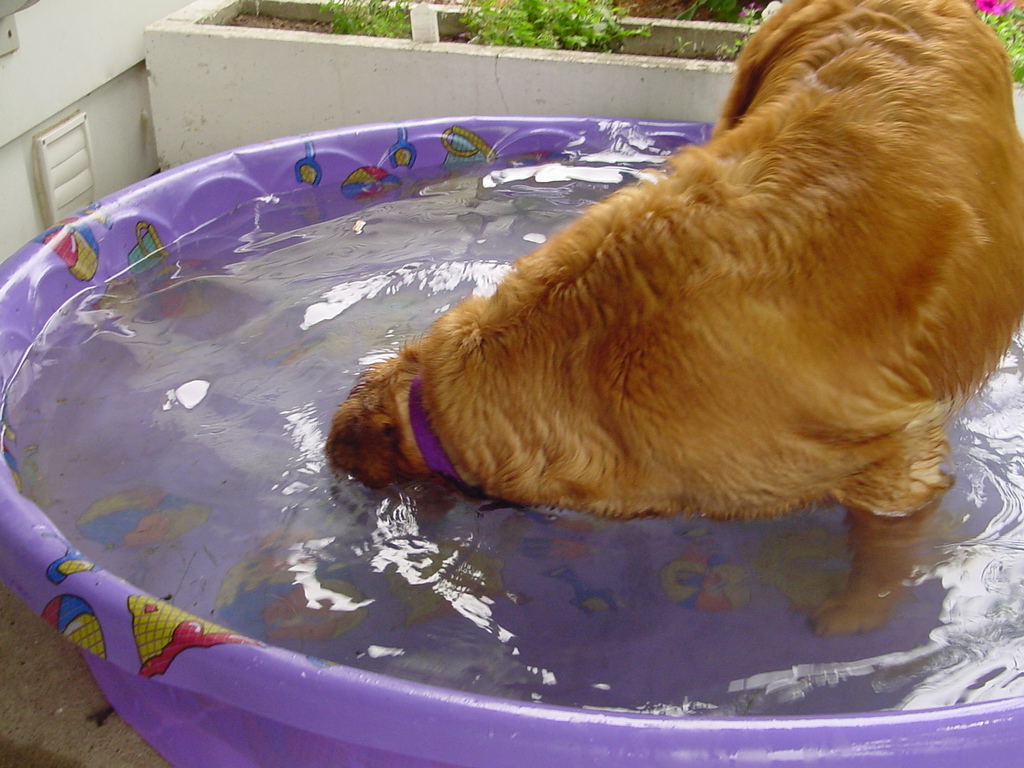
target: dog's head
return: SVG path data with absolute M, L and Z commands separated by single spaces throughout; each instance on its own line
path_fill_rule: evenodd
M 331 466 L 336 470 L 347 473 L 368 487 L 379 488 L 401 481 L 427 478 L 430 474 L 415 444 L 408 418 L 408 392 L 412 375 L 400 357 L 371 366 L 362 376 L 335 415 L 326 445 L 326 453 Z

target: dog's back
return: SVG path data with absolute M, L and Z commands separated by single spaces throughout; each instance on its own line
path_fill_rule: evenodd
M 712 142 L 679 154 L 672 174 L 656 185 L 625 190 L 592 209 L 561 235 L 520 262 L 492 299 L 468 301 L 440 320 L 417 351 L 433 387 L 437 418 L 470 476 L 493 495 L 627 514 L 634 510 L 704 509 L 729 514 L 770 514 L 829 494 L 849 503 L 902 508 L 928 496 L 945 481 L 939 470 L 945 453 L 944 420 L 979 386 L 1005 349 L 1024 309 L 1024 148 L 1014 125 L 1005 52 L 963 0 L 793 0 L 756 34 L 740 61 L 737 80 Z

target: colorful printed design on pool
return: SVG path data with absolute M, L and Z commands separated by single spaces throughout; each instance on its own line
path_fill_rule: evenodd
M 17 459 L 12 450 L 13 443 L 16 442 L 16 436 L 12 427 L 5 422 L 0 422 L 0 435 L 2 435 L 2 452 L 3 460 L 10 472 L 14 481 L 16 489 L 20 492 L 22 491 L 22 481 Z
M 315 187 L 319 185 L 323 175 L 321 167 L 315 158 L 315 149 L 312 142 L 304 142 L 305 156 L 296 163 L 294 167 L 296 182 L 308 184 Z
M 291 639 L 307 641 L 327 641 L 347 632 L 359 625 L 366 617 L 365 605 L 369 603 L 355 586 L 346 581 L 328 577 L 317 581 L 315 587 L 307 591 L 303 584 L 296 583 L 296 572 L 291 569 L 299 563 L 295 556 L 303 540 L 315 537 L 313 532 L 290 531 L 282 529 L 262 539 L 258 551 L 230 569 L 221 585 L 216 604 L 222 618 L 234 625 L 250 627 L 261 624 L 267 640 L 275 643 Z
M 401 180 L 396 176 L 379 167 L 373 166 L 363 166 L 352 172 L 343 183 L 341 189 L 343 195 L 349 199 L 358 200 L 365 200 L 385 193 L 401 184 Z
M 417 151 L 414 145 L 409 142 L 407 129 L 404 127 L 399 127 L 398 132 L 398 140 L 389 148 L 388 157 L 392 168 L 405 167 L 413 167 L 415 163 L 417 155 Z
M 496 154 L 492 146 L 476 133 L 460 125 L 452 125 L 441 134 L 440 141 L 447 154 L 441 165 L 446 168 L 495 160 Z M 341 192 L 348 199 L 359 201 L 367 200 L 381 195 L 401 185 L 403 179 L 378 165 L 366 165 L 355 169 L 346 177 L 341 186 Z M 396 140 L 386 151 L 385 161 L 395 170 L 412 168 L 416 163 L 418 151 L 415 145 L 410 141 L 406 127 L 399 127 Z M 295 175 L 297 181 L 317 186 L 323 177 L 323 171 L 315 158 L 315 149 L 312 142 L 305 142 L 305 156 L 295 163 Z
M 76 279 L 87 282 L 95 275 L 98 267 L 100 247 L 95 236 L 88 226 L 91 222 L 108 226 L 106 216 L 100 210 L 88 209 L 80 215 L 65 219 L 41 234 L 35 241 L 47 245 L 65 264 Z
M 797 610 L 812 611 L 822 604 L 827 597 L 840 589 L 845 582 L 848 566 L 848 541 L 845 533 L 815 523 L 775 533 L 761 541 L 751 561 L 752 571 L 758 580 L 779 590 Z
M 658 580 L 666 597 L 682 606 L 704 611 L 722 611 L 739 609 L 751 602 L 751 589 L 748 569 L 737 563 L 730 562 L 718 552 L 718 545 L 707 529 L 700 527 L 688 528 L 685 535 L 689 542 L 678 557 L 667 563 L 658 572 Z
M 659 575 L 663 590 L 668 598 L 676 603 L 704 611 L 721 612 L 742 608 L 750 601 L 750 593 L 746 571 L 742 566 L 726 562 L 721 558 L 699 547 L 694 547 L 662 568 Z
M 441 141 L 448 154 L 442 164 L 446 168 L 493 160 L 495 156 L 493 148 L 477 134 L 461 126 L 455 125 L 442 132 Z
M 102 658 L 106 658 L 106 648 L 101 626 L 90 605 L 83 599 L 74 595 L 66 594 L 54 598 L 43 608 L 42 618 L 65 637 L 82 648 Z
M 366 617 L 366 611 L 361 607 L 354 610 L 332 610 L 329 603 L 312 602 L 301 585 L 291 587 L 263 609 L 261 616 L 266 628 L 266 639 L 273 643 L 279 643 L 288 640 L 317 641 L 321 642 L 330 640 L 350 631 L 361 624 Z M 326 580 L 320 585 L 324 591 L 348 600 L 355 605 L 366 602 L 360 592 L 349 582 L 338 580 Z
M 127 258 L 130 270 L 134 275 L 146 272 L 161 264 L 167 255 L 167 251 L 162 242 L 154 225 L 145 221 L 138 221 L 135 228 L 136 244 L 129 252 Z
M 143 595 L 133 595 L 128 598 L 128 607 L 132 617 L 132 628 L 141 664 L 139 674 L 146 677 L 164 674 L 180 653 L 191 648 L 204 648 L 226 644 L 263 645 L 256 641 L 196 617 L 165 602 Z
M 595 522 L 570 519 L 560 519 L 548 520 L 545 515 L 532 510 L 526 510 L 520 515 L 508 518 L 502 523 L 500 534 L 507 547 L 516 549 L 526 557 L 537 559 L 553 557 L 561 561 L 582 559 L 592 555 L 591 549 L 587 542 L 587 535 L 595 529 Z M 511 544 L 513 539 L 518 540 L 517 544 Z M 533 525 L 541 526 L 533 529 Z
M 132 488 L 106 496 L 91 504 L 76 522 L 81 533 L 93 540 L 109 546 L 119 545 L 134 546 L 154 544 L 173 540 L 187 532 L 204 524 L 209 518 L 210 510 L 208 506 L 190 503 L 180 498 L 168 494 L 158 487 L 146 485 Z
M 97 565 L 85 559 L 83 555 L 76 549 L 69 547 L 64 556 L 52 562 L 46 570 L 47 579 L 55 584 L 61 584 L 70 576 L 76 573 L 100 570 Z
M 569 602 L 580 610 L 587 614 L 618 609 L 618 603 L 611 589 L 591 586 L 571 568 L 567 566 L 562 566 L 544 574 L 550 577 L 564 581 L 572 588 L 573 596 Z
M 503 573 L 505 561 L 481 552 L 474 552 L 451 569 L 450 564 L 458 560 L 460 556 L 453 542 L 440 543 L 437 553 L 424 556 L 424 562 L 429 564 L 423 571 L 430 574 L 423 584 L 412 584 L 393 569 L 387 569 L 386 578 L 390 594 L 399 599 L 405 610 L 404 625 L 409 626 L 458 612 L 452 600 L 452 595 L 470 595 L 488 605 L 493 604 L 497 598 L 506 594 Z

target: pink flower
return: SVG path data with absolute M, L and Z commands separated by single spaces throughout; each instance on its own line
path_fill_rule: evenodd
M 1014 8 L 1014 0 L 1002 0 L 1002 3 L 998 0 L 975 0 L 975 4 L 977 9 L 982 12 L 1000 16 L 1007 14 Z

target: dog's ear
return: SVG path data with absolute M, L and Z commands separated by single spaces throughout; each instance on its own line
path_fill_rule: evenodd
M 348 473 L 360 482 L 372 488 L 380 488 L 396 482 L 399 478 L 398 469 L 401 463 L 399 427 L 387 412 L 367 407 L 358 399 L 358 395 L 345 403 L 335 415 L 326 445 L 326 453 L 333 468 Z

